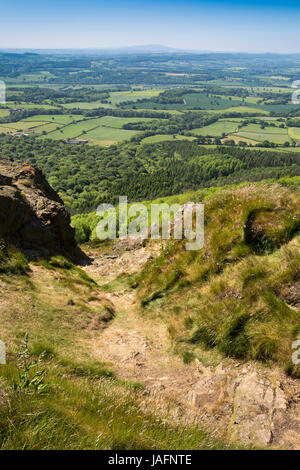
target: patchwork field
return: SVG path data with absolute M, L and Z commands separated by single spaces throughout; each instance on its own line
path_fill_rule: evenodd
M 281 97 L 283 93 L 287 94 L 289 88 L 276 83 L 281 75 L 266 78 L 262 86 L 256 86 L 261 80 L 252 83 L 238 76 L 230 79 L 213 79 L 208 82 L 200 80 L 188 85 L 165 86 L 158 83 L 149 85 L 139 84 L 130 84 L 127 91 L 116 91 L 121 85 L 96 84 L 88 93 L 89 85 L 69 84 L 67 87 L 61 83 L 55 84 L 44 83 L 40 85 L 45 91 L 39 100 L 35 97 L 38 104 L 31 103 L 33 94 L 29 94 L 28 102 L 8 102 L 9 108 L 18 108 L 20 112 L 34 108 L 63 110 L 72 114 L 38 115 L 22 119 L 18 122 L 0 123 L 0 131 L 9 134 L 28 133 L 55 140 L 77 138 L 83 138 L 93 145 L 111 145 L 142 134 L 144 130 L 123 129 L 124 125 L 139 122 L 144 122 L 154 118 L 108 116 L 102 117 L 89 117 L 79 114 L 82 110 L 93 110 L 97 108 L 104 108 L 113 110 L 112 114 L 123 114 L 123 109 L 158 112 L 165 111 L 170 117 L 170 126 L 165 125 L 168 121 L 168 115 L 164 123 L 151 125 L 151 131 L 156 128 L 157 135 L 143 138 L 141 143 L 153 143 L 168 140 L 193 140 L 201 136 L 201 143 L 215 145 L 214 138 L 221 138 L 222 144 L 229 140 L 236 143 L 243 142 L 250 145 L 267 141 L 277 145 L 300 140 L 299 128 L 282 128 L 278 126 L 286 121 L 287 111 L 291 110 L 295 111 L 295 106 L 290 104 L 275 104 L 287 101 L 287 97 Z M 186 126 L 180 122 L 180 116 L 187 112 L 206 116 L 210 113 L 218 114 L 218 122 L 207 125 L 211 119 L 199 119 L 195 116 L 193 125 Z M 258 119 L 274 121 L 276 127 L 266 126 L 262 129 L 259 123 L 240 127 L 240 123 L 251 116 Z M 22 88 L 17 87 L 11 82 L 9 92 L 11 96 L 16 95 L 14 100 L 21 99 L 24 88 L 29 85 L 23 83 Z M 182 72 L 166 71 L 166 77 L 183 77 L 187 79 L 193 75 Z M 0 120 L 9 115 L 9 110 L 0 108 Z M 61 92 L 66 90 L 66 99 L 60 95 L 56 97 L 52 95 L 55 90 Z M 229 70 L 238 74 L 243 68 L 230 66 Z M 29 74 L 28 78 L 35 79 L 36 74 Z M 96 92 L 106 91 L 102 96 Z M 296 113 L 290 113 L 294 120 Z M 232 95 L 227 94 L 232 87 Z M 51 88 L 48 95 L 46 90 Z M 150 130 L 145 126 L 144 131 Z M 271 86 L 264 86 L 269 82 Z M 43 77 L 48 77 L 41 72 Z M 72 78 L 76 72 L 72 72 Z M 190 137 L 185 136 L 188 132 Z M 242 117 L 231 117 L 237 115 Z M 160 95 L 159 100 L 155 99 Z
M 100 118 L 90 118 L 80 114 L 40 114 L 19 120 L 18 122 L 0 123 L 0 132 L 13 135 L 22 133 L 39 135 L 44 138 L 50 138 L 56 140 L 75 138 L 82 138 L 87 139 L 91 145 L 111 145 L 139 135 L 142 131 L 123 129 L 124 125 L 133 123 L 150 121 L 154 118 L 105 116 Z M 250 112 L 261 113 L 257 118 L 272 123 L 272 126 L 266 124 L 262 129 L 260 124 L 251 123 L 240 128 L 240 123 L 244 122 L 246 118 L 222 117 L 215 123 L 199 128 L 195 128 L 189 131 L 196 137 L 188 137 L 176 132 L 174 134 L 161 132 L 154 136 L 144 138 L 141 143 L 154 143 L 169 140 L 193 140 L 198 136 L 215 138 L 220 137 L 223 143 L 231 139 L 237 144 L 241 141 L 251 145 L 267 141 L 280 145 L 286 142 L 292 143 L 292 139 L 296 141 L 300 140 L 300 128 L 292 127 L 288 129 L 279 127 L 285 120 L 281 118 L 265 115 L 266 111 L 255 108 L 250 108 L 243 106 L 235 106 L 222 111 L 222 116 L 234 112 Z M 0 108 L 0 118 L 8 115 L 8 110 Z M 171 109 L 171 113 L 183 113 L 180 111 Z M 190 96 L 197 96 L 201 93 L 191 93 Z M 210 110 L 210 112 L 221 112 L 218 110 Z
M 47 135 L 47 138 L 55 139 L 56 140 L 63 139 L 76 138 L 80 136 L 84 133 L 101 125 L 101 118 L 97 118 L 95 119 L 82 120 L 76 123 L 67 125 L 60 129 L 56 131 L 52 132 Z
M 49 138 L 57 140 L 75 138 L 81 137 L 89 140 L 91 144 L 108 145 L 128 139 L 140 133 L 139 131 L 123 129 L 124 124 L 148 121 L 151 118 L 123 118 L 111 116 L 105 116 L 101 118 L 87 118 L 81 115 L 65 115 L 55 114 L 53 115 L 36 115 L 17 122 L 7 123 L 0 124 L 0 132 L 8 134 L 26 133 L 39 134 L 44 138 Z
M 33 133 L 35 134 L 50 133 L 58 130 L 57 129 L 70 124 L 77 121 L 83 120 L 85 116 L 65 115 L 36 115 L 17 122 L 8 123 L 0 124 L 0 131 L 6 133 L 12 134 L 25 133 Z
M 76 119 L 69 119 L 69 125 L 66 119 L 66 125 L 58 130 L 51 132 L 47 135 L 47 138 L 57 139 L 82 138 L 89 140 L 91 144 L 108 145 L 125 140 L 127 140 L 134 136 L 139 134 L 139 131 L 122 129 L 123 124 L 149 120 L 149 118 L 122 118 L 110 116 L 106 116 L 101 118 L 82 119 L 75 123 L 72 122 Z M 59 121 L 59 117 L 58 115 L 57 121 Z M 67 118 L 67 115 L 62 117 Z
M 111 101 L 113 105 L 120 104 L 129 100 L 134 104 L 126 104 L 122 107 L 129 108 L 146 109 L 177 110 L 181 111 L 192 110 L 205 110 L 212 111 L 226 110 L 230 112 L 252 113 L 259 114 L 269 114 L 269 112 L 287 112 L 295 108 L 293 104 L 272 104 L 272 100 L 267 100 L 261 104 L 258 104 L 262 98 L 259 96 L 247 96 L 249 97 L 230 96 L 219 94 L 212 94 L 202 91 L 184 94 L 181 96 L 183 103 L 169 102 L 163 103 L 152 100 L 151 97 L 135 103 L 138 97 L 134 98 L 134 92 L 123 92 L 122 95 L 117 93 L 111 93 L 116 97 Z M 268 91 L 260 89 L 263 93 L 267 93 Z M 141 98 L 143 92 L 138 92 Z M 273 93 L 270 89 L 269 93 Z

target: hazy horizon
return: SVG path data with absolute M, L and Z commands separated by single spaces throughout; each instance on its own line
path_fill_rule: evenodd
M 0 49 L 107 49 L 144 46 L 160 44 L 171 48 L 197 51 L 265 53 L 300 53 L 299 36 L 300 4 L 294 0 L 265 0 L 259 1 L 215 0 L 211 2 L 199 0 L 187 0 L 183 2 L 176 0 L 151 0 L 147 2 L 112 0 L 108 3 L 101 0 L 66 0 L 62 2 L 54 0 L 41 3 L 36 0 L 29 0 L 25 3 L 20 0 L 14 0 L 1 6 L 1 15 L 5 22 L 1 25 L 0 40 Z
M 229 50 L 187 49 L 177 48 L 160 44 L 145 44 L 143 45 L 137 44 L 125 46 L 114 46 L 101 48 L 96 46 L 87 48 L 81 47 L 54 47 L 56 48 L 48 47 L 41 48 L 33 47 L 0 47 L 0 51 L 17 51 L 24 52 L 37 51 L 37 53 L 41 53 L 50 51 L 57 52 L 82 52 L 115 52 L 124 51 L 124 53 L 132 51 L 134 53 L 139 50 L 142 52 L 156 53 L 173 52 L 183 53 L 220 54 L 238 54 L 261 55 L 267 54 L 278 55 L 296 55 L 300 54 L 300 46 L 299 51 L 293 52 L 274 52 L 267 50 L 258 51 L 238 50 Z M 150 48 L 157 49 L 158 50 L 150 50 Z

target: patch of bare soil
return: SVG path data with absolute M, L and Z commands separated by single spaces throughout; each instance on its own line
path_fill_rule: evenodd
M 110 363 L 120 378 L 142 382 L 145 386 L 145 396 L 149 397 L 157 408 L 171 409 L 186 422 L 204 424 L 221 436 L 233 441 L 256 447 L 270 447 L 292 449 L 300 449 L 300 398 L 298 381 L 289 379 L 277 368 L 271 369 L 263 368 L 259 365 L 226 360 L 226 366 L 220 364 L 216 367 L 205 367 L 197 360 L 190 364 L 184 364 L 181 358 L 174 354 L 167 326 L 161 318 L 141 314 L 133 289 L 121 288 L 116 292 L 105 293 L 116 309 L 116 316 L 101 333 L 96 332 L 89 343 L 90 352 L 96 359 Z M 94 254 L 94 262 L 85 268 L 88 273 L 97 280 L 111 281 L 121 274 L 131 274 L 140 270 L 149 258 L 158 255 L 159 245 L 151 245 L 143 246 L 138 244 L 127 250 L 121 250 L 119 255 Z
M 90 249 L 86 253 L 92 261 L 92 263 L 84 267 L 85 271 L 98 282 L 103 283 L 112 281 L 121 275 L 130 275 L 140 271 L 146 262 L 159 254 L 160 246 L 158 243 L 150 243 L 146 244 L 140 239 L 134 240 L 119 240 L 112 249 L 102 251 L 100 255 L 97 250 Z
M 300 309 L 300 281 L 298 281 L 293 284 L 289 284 L 289 285 L 283 287 L 279 293 L 281 297 L 285 300 L 287 304 L 294 307 L 298 309 Z

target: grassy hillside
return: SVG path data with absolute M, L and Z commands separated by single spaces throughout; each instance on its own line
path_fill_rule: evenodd
M 0 365 L 0 450 L 25 449 L 191 449 L 226 448 L 226 445 L 197 426 L 187 426 L 163 414 L 158 414 L 143 396 L 143 384 L 119 380 L 110 368 L 93 357 L 91 345 L 115 314 L 113 306 L 96 284 L 82 271 L 63 258 L 58 257 L 40 261 L 30 265 L 17 249 L 8 245 L 2 239 L 0 255 L 1 316 L 0 337 L 7 345 L 7 365 Z M 24 341 L 26 334 L 30 335 L 28 346 Z
M 185 192 L 185 193 L 162 197 L 149 201 L 143 201 L 143 203 L 147 208 L 150 215 L 151 204 L 160 204 L 165 203 L 170 205 L 175 204 L 184 204 L 190 201 L 200 202 L 207 200 L 220 191 L 227 189 L 231 189 L 234 190 L 249 184 L 249 182 L 241 182 L 243 183 L 224 186 L 213 186 L 208 188 Z M 83 243 L 97 238 L 96 229 L 97 225 L 101 218 L 96 215 L 96 211 L 88 213 L 74 215 L 72 218 L 72 225 L 74 226 L 76 233 L 76 238 L 78 243 Z M 297 188 L 300 183 L 300 177 L 296 176 L 291 178 L 287 177 L 285 178 L 262 180 L 267 184 L 272 184 L 276 182 L 281 185 L 293 189 Z M 118 206 L 116 206 L 116 213 L 118 219 Z M 256 185 L 260 183 L 252 183 Z M 130 208 L 131 204 L 128 205 Z
M 299 377 L 299 368 L 291 363 L 291 343 L 300 336 L 300 303 L 299 290 L 300 268 L 299 245 L 300 214 L 299 210 L 300 192 L 298 188 L 294 189 L 266 183 L 224 190 L 211 197 L 205 204 L 205 247 L 199 251 L 186 251 L 183 242 L 171 241 L 166 245 L 159 258 L 151 261 L 137 278 L 139 297 L 144 314 L 151 312 L 164 317 L 169 324 L 169 330 L 179 351 L 186 355 L 202 354 L 203 349 L 220 352 L 224 355 L 244 360 L 253 360 L 268 363 L 276 362 L 290 374 Z

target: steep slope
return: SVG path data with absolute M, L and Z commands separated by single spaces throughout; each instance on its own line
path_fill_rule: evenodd
M 0 340 L 6 344 L 6 364 L 0 364 L 0 449 L 145 449 L 149 448 L 192 449 L 227 448 L 228 444 L 218 440 L 216 436 L 191 423 L 187 424 L 180 418 L 168 417 L 164 411 L 160 413 L 144 395 L 143 384 L 130 380 L 119 379 L 109 367 L 115 363 L 106 364 L 92 349 L 95 339 L 105 345 L 106 339 L 102 334 L 115 317 L 115 306 L 95 281 L 70 261 L 70 257 L 78 254 L 69 217 L 60 199 L 47 183 L 40 171 L 29 165 L 23 165 L 7 160 L 0 160 L 0 295 Z
M 228 448 L 229 444 L 299 448 L 299 367 L 291 362 L 292 342 L 298 338 L 300 309 L 299 203 L 300 191 L 273 184 L 244 185 L 238 188 L 208 192 L 205 211 L 206 229 L 204 249 L 198 252 L 185 252 L 184 243 L 171 240 L 163 245 L 158 242 L 125 241 L 101 243 L 94 241 L 84 246 L 90 261 L 82 269 L 58 253 L 75 254 L 76 248 L 68 217 L 59 198 L 36 169 L 4 162 L 1 171 L 4 210 L 13 220 L 2 227 L 0 274 L 0 339 L 6 343 L 8 364 L 0 367 L 0 449 L 61 449 Z M 46 388 L 40 392 L 19 376 L 23 356 L 18 352 L 26 332 L 30 341 L 25 356 L 40 363 L 29 373 L 33 382 L 38 379 L 34 372 L 43 369 L 42 384 Z M 27 232 L 28 238 L 14 231 L 15 223 Z M 20 221 L 9 211 L 10 206 L 18 213 Z M 30 233 L 41 234 L 40 238 L 30 237 Z M 33 222 L 34 232 L 26 229 Z
M 278 362 L 290 375 L 299 376 L 299 367 L 292 363 L 292 342 L 298 339 L 300 330 L 299 290 L 300 268 L 299 234 L 300 224 L 300 189 L 293 191 L 278 185 L 257 184 L 245 186 L 235 190 L 224 190 L 205 202 L 205 247 L 199 251 L 185 251 L 184 243 L 175 241 L 168 243 L 160 257 L 150 262 L 137 279 L 139 295 L 142 307 L 147 311 L 154 311 L 168 319 L 170 330 L 179 348 L 190 353 L 200 347 L 219 351 L 226 356 L 247 360 L 258 360 L 264 362 Z
M 260 447 L 271 446 L 275 448 L 299 448 L 299 424 L 300 408 L 298 380 L 287 377 L 283 370 L 273 361 L 264 361 L 263 368 L 261 362 L 232 357 L 215 347 L 203 347 L 203 343 L 184 340 L 188 312 L 198 300 L 205 312 L 205 306 L 200 298 L 201 287 L 195 285 L 186 290 L 181 287 L 151 302 L 141 312 L 137 296 L 136 280 L 144 263 L 152 259 L 150 265 L 159 260 L 160 243 L 152 241 L 146 244 L 121 240 L 116 243 L 98 244 L 94 242 L 85 246 L 94 262 L 85 267 L 86 272 L 98 280 L 106 294 L 116 307 L 116 316 L 100 336 L 95 334 L 89 344 L 93 356 L 113 364 L 118 376 L 126 379 L 141 381 L 145 387 L 145 392 L 157 409 L 168 411 L 174 418 L 180 416 L 186 420 L 218 430 L 219 435 L 236 442 Z M 282 351 L 286 349 L 289 332 L 284 331 L 288 317 L 282 324 Z M 276 337 L 271 323 L 266 326 L 279 344 L 281 339 Z M 215 317 L 216 328 L 221 328 L 222 324 L 216 310 Z M 249 301 L 249 311 L 254 307 Z M 278 318 L 274 317 L 275 325 Z

